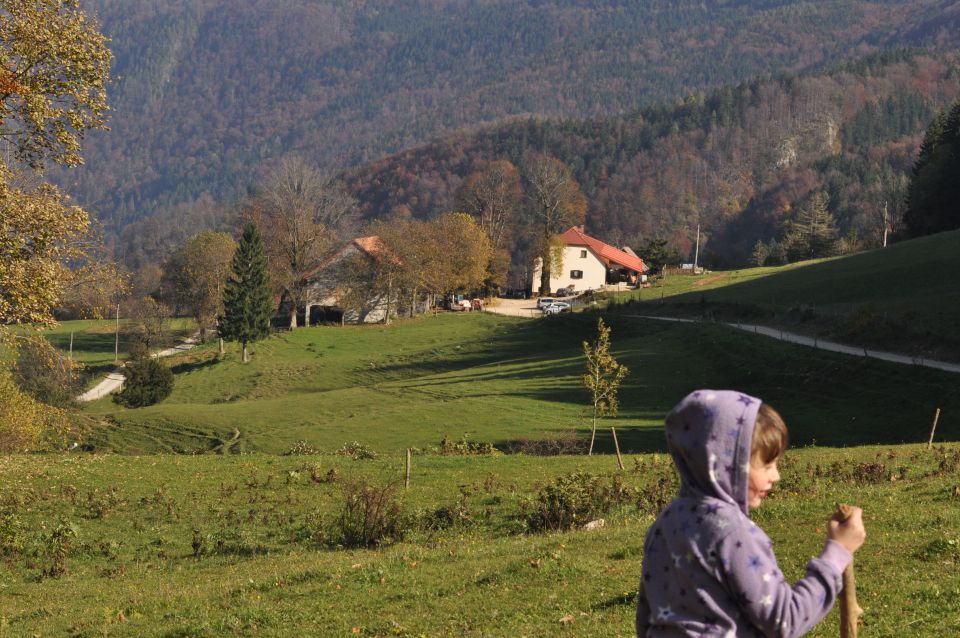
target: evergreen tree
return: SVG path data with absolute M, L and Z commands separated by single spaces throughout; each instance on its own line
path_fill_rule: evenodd
M 146 348 L 142 348 L 124 368 L 125 381 L 122 390 L 113 396 L 113 401 L 130 408 L 137 408 L 152 405 L 165 399 L 171 394 L 174 383 L 174 376 L 171 370 L 160 360 L 149 355 Z
M 758 239 L 754 247 L 751 260 L 755 266 L 763 266 L 766 262 L 770 252 L 768 247 L 762 240 Z
M 960 126 L 960 100 L 950 110 L 938 113 L 926 131 L 908 190 L 908 207 L 903 220 L 909 236 L 920 236 L 960 227 L 960 208 L 957 204 L 960 193 Z
M 834 218 L 827 208 L 828 196 L 824 191 L 813 195 L 797 214 L 796 218 L 787 222 L 782 243 L 789 261 L 795 261 L 828 257 L 836 254 L 838 239 L 838 231 Z
M 248 362 L 247 344 L 263 338 L 269 334 L 270 322 L 274 310 L 272 301 L 263 243 L 255 224 L 251 221 L 245 228 L 232 261 L 232 275 L 228 281 L 224 293 L 224 314 L 220 319 L 218 327 L 220 336 L 227 341 L 239 341 L 242 346 L 242 362 Z

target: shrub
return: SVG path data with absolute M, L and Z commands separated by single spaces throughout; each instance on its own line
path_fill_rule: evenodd
M 315 455 L 320 454 L 320 451 L 312 446 L 304 440 L 299 440 L 284 454 L 289 455 Z
M 354 441 L 343 446 L 337 451 L 337 454 L 345 456 L 349 456 L 355 460 L 369 460 L 376 459 L 378 455 L 374 450 L 358 442 Z
M 34 448 L 40 440 L 44 431 L 58 423 L 65 415 L 61 410 L 42 404 L 20 390 L 9 371 L 5 369 L 0 369 L 0 453 L 11 452 L 21 452 Z
M 66 559 L 77 536 L 76 528 L 70 522 L 60 522 L 47 538 L 46 549 L 47 566 L 43 571 L 44 577 L 57 578 L 67 572 Z
M 576 472 L 569 475 L 558 477 L 553 485 L 548 485 L 541 490 L 530 505 L 525 517 L 527 526 L 531 531 L 566 530 L 586 523 L 607 513 L 615 506 L 624 504 L 631 495 L 632 490 L 624 486 L 622 479 L 619 475 L 607 477 L 593 475 L 583 472 Z
M 13 510 L 9 508 L 4 508 L 0 510 L 0 556 L 9 556 L 17 554 L 23 549 L 24 543 L 24 534 L 23 525 L 19 518 Z
M 587 451 L 588 441 L 581 438 L 572 430 L 555 438 L 541 439 L 532 439 L 524 437 L 508 441 L 505 445 L 505 451 L 509 454 L 523 454 L 533 456 L 550 456 L 582 454 Z
M 435 530 L 442 530 L 454 527 L 466 527 L 474 524 L 474 519 L 466 496 L 462 494 L 453 505 L 444 505 L 425 513 L 422 517 L 422 524 L 424 528 Z
M 467 435 L 464 435 L 458 442 L 445 437 L 440 441 L 439 451 L 440 455 L 453 456 L 484 455 L 490 455 L 497 454 L 498 450 L 491 443 L 481 442 L 472 442 L 468 440 Z
M 125 365 L 124 372 L 126 379 L 122 390 L 112 398 L 115 402 L 130 408 L 145 407 L 162 401 L 172 393 L 174 379 L 172 371 L 162 362 L 158 359 L 147 356 L 139 356 Z
M 35 337 L 23 340 L 18 346 L 17 360 L 13 372 L 17 384 L 23 391 L 42 403 L 63 408 L 73 406 L 74 397 L 79 388 L 78 365 L 55 348 L 45 338 Z
M 342 509 L 333 523 L 329 536 L 331 541 L 346 547 L 376 547 L 402 540 L 409 522 L 393 485 L 378 486 L 362 481 L 345 483 L 342 488 L 343 500 Z
M 637 490 L 636 505 L 638 510 L 643 513 L 655 515 L 659 513 L 676 495 L 678 490 L 677 481 L 672 474 L 671 477 L 662 476 L 653 484 L 647 487 Z

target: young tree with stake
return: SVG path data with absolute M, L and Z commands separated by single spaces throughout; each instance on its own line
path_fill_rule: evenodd
M 598 419 L 606 415 L 616 415 L 618 408 L 617 392 L 622 381 L 629 371 L 626 366 L 618 363 L 610 353 L 610 327 L 600 318 L 597 325 L 597 338 L 592 344 L 585 340 L 582 345 L 586 363 L 586 372 L 583 376 L 583 384 L 591 393 L 593 410 L 591 438 L 588 455 L 592 455 L 595 439 Z

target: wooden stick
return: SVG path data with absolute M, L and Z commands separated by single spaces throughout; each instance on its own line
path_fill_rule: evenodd
M 856 593 L 856 588 L 853 562 L 852 559 L 845 569 L 842 576 L 842 588 L 840 596 L 840 638 L 857 638 L 859 620 L 864 612 L 857 602 Z M 838 504 L 837 509 L 843 523 L 852 515 L 852 506 L 845 504 Z
M 411 450 L 408 448 L 406 451 L 406 464 L 405 485 L 405 489 L 408 489 L 410 485 L 411 465 Z
M 927 450 L 931 449 L 935 431 L 941 411 L 940 408 L 937 408 L 930 433 Z
M 611 426 L 611 430 L 615 447 L 619 468 L 622 472 L 624 470 L 624 466 L 622 460 L 621 454 L 614 426 Z

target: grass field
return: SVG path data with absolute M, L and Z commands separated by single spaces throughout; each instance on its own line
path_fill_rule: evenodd
M 81 442 L 97 450 L 137 453 L 208 451 L 226 446 L 234 451 L 285 452 L 300 439 L 329 452 L 354 439 L 384 453 L 438 444 L 442 437 L 463 437 L 503 446 L 520 437 L 588 436 L 587 395 L 579 380 L 583 370 L 580 343 L 595 334 L 595 315 L 581 314 L 534 322 L 483 314 L 429 316 L 384 327 L 314 327 L 281 334 L 253 346 L 251 364 L 241 364 L 235 352 L 220 360 L 213 344 L 170 359 L 176 378 L 174 394 L 160 405 L 134 410 L 123 409 L 105 399 L 84 408 L 92 423 Z M 678 325 L 620 317 L 612 319 L 614 354 L 632 369 L 621 390 L 621 414 L 606 421 L 599 437 L 600 450 L 612 451 L 608 425 L 616 425 L 621 446 L 631 452 L 662 450 L 661 418 L 678 399 L 696 387 L 732 387 L 757 394 L 790 416 L 796 442 L 835 445 L 921 441 L 937 406 L 943 409 L 942 437 L 957 438 L 953 415 L 960 406 L 956 378 L 947 373 L 813 351 L 711 325 Z
M 284 332 L 251 346 L 252 362 L 241 364 L 235 346 L 221 359 L 213 343 L 168 359 L 176 378 L 172 397 L 150 408 L 124 410 L 106 399 L 84 406 L 79 450 L 98 451 L 0 457 L 0 636 L 347 636 L 433 638 L 444 636 L 631 636 L 643 536 L 663 499 L 676 490 L 662 435 L 662 417 L 684 394 L 697 387 L 735 388 L 761 397 L 785 414 L 794 444 L 781 468 L 783 482 L 754 517 L 776 542 L 780 567 L 793 580 L 822 545 L 824 521 L 839 500 L 863 505 L 869 538 L 857 560 L 859 600 L 867 610 L 862 636 L 952 636 L 960 624 L 960 421 L 960 386 L 957 375 L 793 346 L 709 323 L 682 324 L 636 319 L 629 312 L 608 314 L 615 356 L 632 369 L 622 388 L 620 414 L 603 421 L 595 456 L 506 454 L 444 456 L 438 450 L 442 438 L 507 447 L 520 439 L 582 441 L 590 436 L 580 343 L 595 334 L 597 315 L 587 312 L 532 321 L 478 313 L 428 316 L 384 326 L 315 327 Z M 809 269 L 838 267 L 854 257 L 791 269 L 727 273 L 718 279 L 679 278 L 664 289 L 663 311 L 757 313 L 766 286 L 828 288 L 841 274 L 810 275 Z M 619 499 L 598 513 L 608 524 L 598 531 L 537 532 L 530 517 L 545 486 L 579 471 Z M 344 547 L 340 535 L 347 496 L 362 481 L 396 490 L 398 540 L 373 549 Z M 53 336 L 57 345 L 73 330 L 78 359 L 112 363 L 113 336 L 99 325 L 67 322 Z M 902 307 L 939 295 L 935 278 L 918 283 Z M 379 454 L 374 460 L 357 461 L 336 452 L 353 441 Z M 627 469 L 618 472 L 609 428 L 615 424 Z M 925 446 L 935 408 L 942 408 L 934 451 Z M 414 448 L 411 488 L 402 489 L 406 448 Z M 810 635 L 837 636 L 836 611 Z M 792 304 L 785 298 L 764 316 L 786 321 Z M 306 446 L 319 454 L 285 455 Z M 947 290 L 941 310 L 954 313 Z M 817 312 L 832 302 L 818 296 Z M 936 257 L 940 242 L 923 249 Z
M 84 377 L 83 385 L 89 385 L 116 367 L 116 361 L 122 362 L 129 358 L 134 342 L 131 336 L 124 329 L 130 322 L 123 318 L 120 323 L 119 340 L 116 335 L 116 322 L 109 320 L 84 320 L 64 321 L 53 327 L 40 330 L 39 333 L 64 353 L 72 353 L 74 360 L 82 364 Z M 195 323 L 192 319 L 177 318 L 170 320 L 167 338 L 162 344 L 158 344 L 155 349 L 169 346 L 190 335 L 195 331 Z M 13 327 L 15 334 L 25 335 L 37 333 L 33 327 Z
M 627 500 L 603 514 L 608 526 L 596 531 L 524 533 L 524 510 L 542 487 L 557 477 L 580 469 L 608 481 L 616 469 L 612 457 L 414 456 L 411 488 L 401 496 L 410 527 L 406 540 L 378 549 L 345 549 L 330 545 L 327 532 L 343 505 L 343 485 L 362 476 L 402 488 L 403 460 L 398 454 L 360 462 L 342 456 L 181 456 L 63 455 L 0 457 L 5 486 L 0 505 L 0 636 L 398 636 L 410 638 L 450 636 L 630 636 L 643 537 L 654 511 L 640 496 L 671 469 L 664 455 L 644 455 L 621 474 Z M 804 563 L 822 547 L 824 521 L 838 500 L 863 505 L 869 540 L 857 557 L 859 602 L 867 609 L 862 636 L 953 636 L 960 619 L 960 589 L 955 568 L 960 556 L 960 498 L 956 497 L 960 446 L 951 445 L 929 452 L 917 445 L 844 449 L 804 448 L 790 451 L 783 467 L 783 485 L 754 516 L 776 542 L 779 563 L 789 579 L 801 577 Z M 836 610 L 812 635 L 837 636 Z M 340 475 L 336 482 L 325 478 L 331 469 Z
M 955 329 L 960 323 L 960 288 L 953 275 L 960 267 L 960 231 L 952 231 L 891 245 L 886 248 L 834 259 L 801 263 L 779 268 L 757 268 L 692 276 L 670 276 L 658 286 L 621 295 L 620 300 L 637 300 L 641 305 L 631 307 L 645 314 L 700 316 L 718 319 L 738 319 L 783 326 L 849 343 L 960 361 L 960 337 Z

